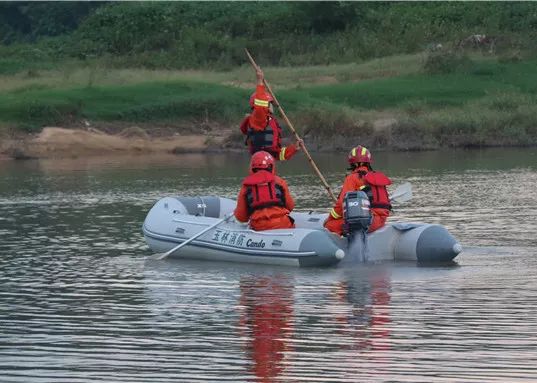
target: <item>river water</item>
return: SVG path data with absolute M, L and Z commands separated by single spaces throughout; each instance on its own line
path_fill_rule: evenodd
M 534 149 L 495 149 L 483 150 L 410 153 L 376 153 L 376 167 L 392 177 L 395 185 L 408 181 L 414 186 L 414 199 L 396 208 L 391 219 L 443 223 L 465 248 L 454 265 L 419 267 L 412 263 L 358 265 L 351 268 L 305 269 L 177 260 L 147 261 L 149 253 L 140 230 L 146 213 L 158 198 L 168 195 L 220 195 L 234 198 L 246 169 L 246 155 L 200 155 L 24 161 L 0 161 L 0 382 L 511 382 L 537 382 L 537 156 Z M 330 205 L 325 193 L 303 157 L 278 165 L 297 201 L 297 209 L 317 209 Z M 328 180 L 336 189 L 345 174 L 345 155 L 315 155 L 319 165 Z

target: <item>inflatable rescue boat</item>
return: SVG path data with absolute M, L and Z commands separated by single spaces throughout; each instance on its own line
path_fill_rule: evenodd
M 203 260 L 224 261 L 297 266 L 330 266 L 360 254 L 362 260 L 371 261 L 394 261 L 447 262 L 452 260 L 462 251 L 462 247 L 452 235 L 441 225 L 418 223 L 390 223 L 371 234 L 366 234 L 362 240 L 354 240 L 350 246 L 348 240 L 333 234 L 323 228 L 323 223 L 328 214 L 293 212 L 296 228 L 261 231 L 253 231 L 246 225 L 237 222 L 232 218 L 217 225 L 183 247 L 171 253 L 169 257 Z M 156 202 L 149 212 L 143 224 L 143 234 L 148 245 L 153 252 L 159 253 L 168 251 L 211 226 L 234 211 L 236 202 L 227 198 L 211 196 L 193 197 L 165 197 Z

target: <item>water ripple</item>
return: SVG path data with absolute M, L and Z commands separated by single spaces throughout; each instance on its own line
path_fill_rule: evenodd
M 362 265 L 351 269 L 294 269 L 202 262 L 145 260 L 149 252 L 140 233 L 141 222 L 154 201 L 164 195 L 214 193 L 234 198 L 243 170 L 224 170 L 225 161 L 193 156 L 177 169 L 159 161 L 154 169 L 143 161 L 126 169 L 118 166 L 57 169 L 48 163 L 22 165 L 25 171 L 8 171 L 0 190 L 0 382 L 384 382 L 531 382 L 537 375 L 537 285 L 536 228 L 537 198 L 530 192 L 537 183 L 537 172 L 527 167 L 433 171 L 394 168 L 394 186 L 409 180 L 414 186 L 414 199 L 395 208 L 392 219 L 443 223 L 465 246 L 465 251 L 452 266 L 418 267 L 413 264 Z M 330 203 L 315 177 L 304 166 L 286 175 L 299 208 L 313 209 L 326 208 Z M 336 170 L 325 172 L 329 183 L 336 189 L 344 175 Z M 517 184 L 498 182 L 506 179 L 518 179 Z

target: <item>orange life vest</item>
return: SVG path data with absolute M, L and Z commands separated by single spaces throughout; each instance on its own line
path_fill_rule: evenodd
M 281 129 L 277 121 L 272 117 L 268 118 L 267 126 L 262 130 L 258 130 L 248 126 L 246 137 L 246 141 L 250 146 L 250 151 L 252 154 L 262 150 L 267 151 L 274 155 L 273 153 L 279 153 L 281 146 Z
M 273 206 L 285 206 L 284 190 L 281 186 L 277 184 L 274 175 L 270 172 L 264 170 L 260 170 L 246 177 L 243 181 L 243 185 L 248 189 L 246 194 L 248 209 L 250 213 L 258 209 Z
M 360 189 L 367 194 L 370 201 L 370 208 L 376 208 L 392 210 L 390 209 L 392 208 L 386 186 L 391 184 L 391 180 L 387 176 L 380 172 L 373 171 L 369 171 L 364 175 L 358 174 L 358 177 L 361 177 L 367 184 Z

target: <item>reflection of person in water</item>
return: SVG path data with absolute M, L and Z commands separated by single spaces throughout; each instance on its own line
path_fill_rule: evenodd
M 284 371 L 283 360 L 286 352 L 290 349 L 286 341 L 291 336 L 291 326 L 293 311 L 293 287 L 285 276 L 265 276 L 252 276 L 241 279 L 240 284 L 241 297 L 240 304 L 245 308 L 240 319 L 240 328 L 245 330 L 250 339 L 247 345 L 247 351 L 252 361 L 252 373 L 258 378 L 257 382 L 271 382 Z
M 389 293 L 390 287 L 389 276 L 385 271 L 380 274 L 376 273 L 370 277 L 369 281 L 357 280 L 350 279 L 339 283 L 336 290 L 336 298 L 340 303 L 351 304 L 351 308 L 350 313 L 348 310 L 337 316 L 337 320 L 342 324 L 341 331 L 352 336 L 356 341 L 348 346 L 351 349 L 374 350 L 380 351 L 389 349 L 388 339 L 390 335 L 390 331 L 386 326 L 390 323 L 389 312 L 390 295 Z

